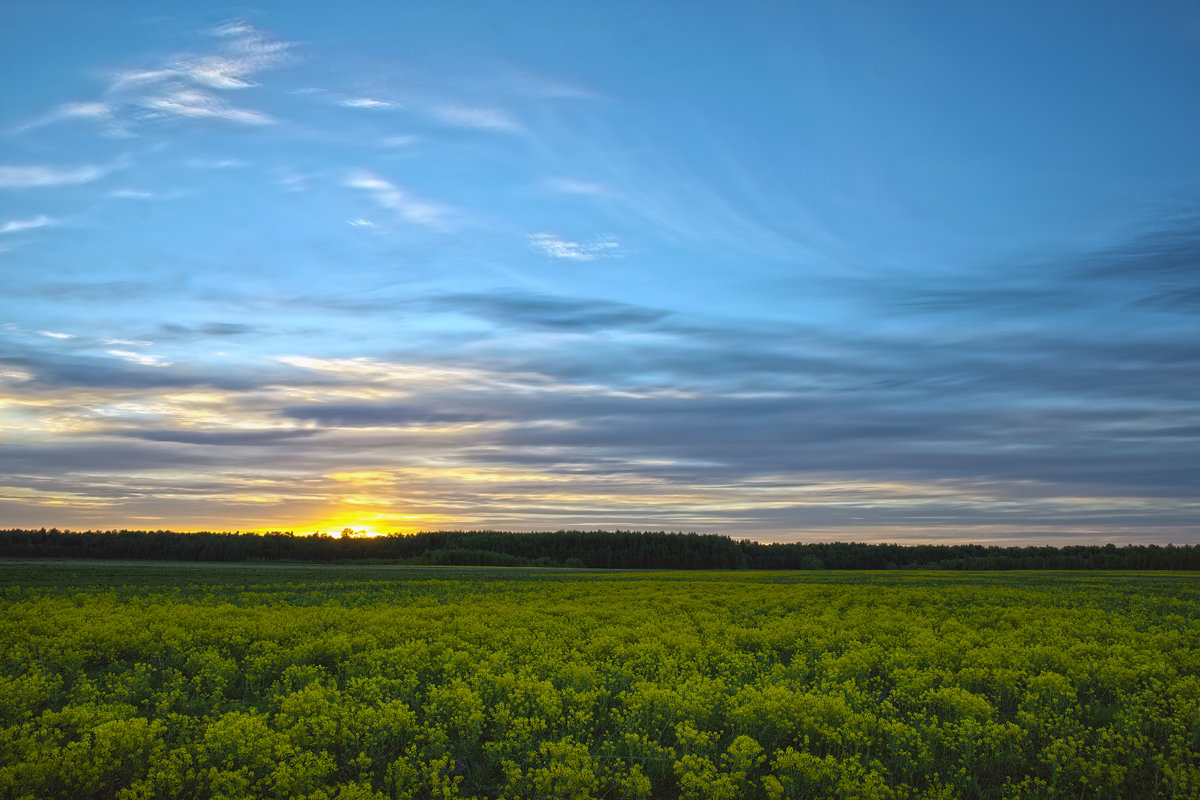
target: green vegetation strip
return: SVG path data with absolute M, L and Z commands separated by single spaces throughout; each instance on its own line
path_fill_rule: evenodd
M 1200 791 L 1200 582 L 1176 573 L 661 573 L 467 568 L 13 561 L 0 564 L 0 798 L 30 798 L 808 798 L 1199 797 Z
M 786 569 L 1027 570 L 1200 570 L 1200 545 L 1099 545 L 1002 547 L 973 544 L 916 545 L 851 543 L 765 543 L 719 535 L 654 531 L 569 531 L 521 533 L 486 531 L 449 531 L 364 537 L 347 528 L 339 539 L 320 534 L 301 536 L 280 532 L 262 534 L 217 532 L 24 530 L 0 530 L 0 557 L 228 562 L 384 563 L 423 566 L 554 567 L 620 569 Z

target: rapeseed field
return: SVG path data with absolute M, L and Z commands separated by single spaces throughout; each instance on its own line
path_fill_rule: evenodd
M 31 562 L 0 563 L 0 798 L 290 798 L 364 800 L 435 798 L 1145 798 L 1200 798 L 1200 582 L 1181 573 L 657 573 L 454 568 L 245 566 Z

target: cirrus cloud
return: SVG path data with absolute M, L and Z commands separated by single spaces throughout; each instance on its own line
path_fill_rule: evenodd
M 98 98 L 64 104 L 17 129 L 25 131 L 66 120 L 91 120 L 102 123 L 107 133 L 117 136 L 132 136 L 141 123 L 176 119 L 211 119 L 243 125 L 265 125 L 275 121 L 274 117 L 262 111 L 233 105 L 221 94 L 259 85 L 255 79 L 259 73 L 279 66 L 288 60 L 291 43 L 273 40 L 246 22 L 235 22 L 209 30 L 208 35 L 220 41 L 219 46 L 206 52 L 174 54 L 150 66 L 123 70 L 115 73 Z
M 111 170 L 95 165 L 88 165 L 71 168 L 37 165 L 20 166 L 12 165 L 0 165 L 0 188 L 11 189 L 41 188 L 85 184 L 95 181 L 105 176 Z
M 12 234 L 54 225 L 56 221 L 48 216 L 43 214 L 32 218 L 21 220 L 12 220 L 0 225 L 0 235 Z
M 549 257 L 566 260 L 587 261 L 614 256 L 621 245 L 612 237 L 599 239 L 588 243 L 584 243 L 568 240 L 548 232 L 529 233 L 528 239 L 533 249 Z
M 510 114 L 504 110 L 495 108 L 454 105 L 444 105 L 433 109 L 433 116 L 440 121 L 453 126 L 504 132 L 519 132 L 525 128 Z
M 394 213 L 402 220 L 431 228 L 442 229 L 449 227 L 449 209 L 439 204 L 420 199 L 403 187 L 367 170 L 358 170 L 350 175 L 344 184 L 348 187 L 360 190 L 368 194 L 377 205 Z

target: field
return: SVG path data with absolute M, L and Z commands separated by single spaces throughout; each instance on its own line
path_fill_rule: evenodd
M 668 573 L 501 569 L 0 561 L 0 798 L 666 798 L 1200 798 L 1200 582 L 1179 573 Z

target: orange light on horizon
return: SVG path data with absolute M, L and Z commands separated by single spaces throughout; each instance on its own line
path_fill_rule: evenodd
M 345 530 L 352 530 L 355 535 L 373 537 L 395 534 L 410 535 L 434 528 L 452 521 L 447 516 L 436 514 L 399 514 L 385 510 L 374 512 L 352 505 L 311 524 L 299 526 L 306 533 L 321 533 L 340 538 Z

